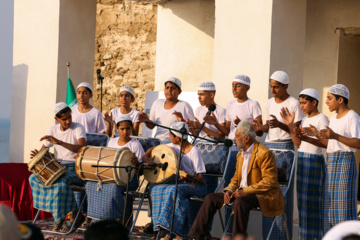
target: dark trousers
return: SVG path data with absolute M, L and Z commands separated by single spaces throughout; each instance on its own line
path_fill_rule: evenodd
M 218 209 L 220 209 L 224 202 L 224 193 L 211 193 L 207 194 L 191 229 L 188 236 L 195 239 L 201 239 L 205 236 L 208 229 L 208 225 L 211 218 L 212 219 Z M 259 207 L 259 201 L 255 195 L 249 195 L 236 198 L 232 206 L 234 213 L 233 235 L 238 234 L 246 234 L 247 227 L 249 218 L 250 210 L 254 208 Z

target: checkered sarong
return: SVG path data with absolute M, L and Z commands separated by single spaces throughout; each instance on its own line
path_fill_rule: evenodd
M 44 186 L 39 180 L 35 174 L 33 174 L 29 177 L 29 181 L 31 188 L 33 199 L 33 207 L 48 212 L 50 212 L 53 216 L 55 223 L 59 223 L 62 219 L 64 219 L 68 213 L 77 209 L 77 205 L 75 200 L 73 191 L 70 185 L 83 185 L 84 181 L 79 178 L 76 174 L 75 169 L 75 164 L 66 164 L 67 171 L 54 183 L 50 186 Z
M 88 217 L 95 219 L 101 220 L 108 219 L 119 219 L 123 217 L 124 210 L 125 200 L 124 192 L 126 191 L 126 185 L 122 186 L 110 183 L 102 183 L 101 187 L 98 187 L 98 182 L 92 181 L 88 181 L 85 186 L 88 199 L 88 207 L 87 211 Z M 131 215 L 133 208 L 133 198 L 129 197 L 127 200 L 125 217 L 127 218 Z M 129 184 L 129 190 L 136 190 L 138 186 L 137 173 L 135 173 L 132 179 Z
M 285 211 L 287 226 L 289 233 L 290 240 L 292 238 L 293 220 L 294 196 L 293 192 L 294 190 L 294 181 L 292 181 L 289 189 L 287 194 L 285 198 Z M 282 239 L 286 239 L 286 233 L 282 216 L 278 216 L 275 220 L 275 224 L 273 229 L 271 235 L 270 239 L 278 240 Z M 282 140 L 275 142 L 265 142 L 264 145 L 269 148 L 277 149 L 294 150 L 294 143 L 290 140 Z M 268 218 L 263 216 L 262 228 L 263 237 L 265 240 L 270 230 L 273 218 L 272 217 Z M 284 191 L 287 186 L 280 185 L 281 190 Z
M 154 230 L 158 231 L 162 228 L 168 230 L 170 230 L 172 215 L 173 202 L 175 191 L 175 184 L 162 184 L 154 186 L 151 192 L 152 202 L 152 214 L 154 225 Z M 179 183 L 178 187 L 178 191 L 175 209 L 175 212 L 173 228 L 173 232 L 179 236 L 186 237 L 189 231 L 188 221 L 187 216 L 187 209 L 189 202 L 188 197 L 193 196 L 203 197 L 206 193 L 206 186 L 202 186 L 195 184 L 193 189 L 190 183 Z
M 318 155 L 301 152 L 298 152 L 297 173 L 297 194 L 299 217 L 299 239 L 304 240 L 306 239 L 313 240 L 322 238 L 321 230 L 322 212 L 322 192 L 324 177 L 324 159 L 323 155 Z
M 357 170 L 356 161 L 353 152 L 337 152 L 335 153 L 328 153 L 327 156 L 323 193 L 323 234 L 325 235 L 327 231 L 337 224 L 349 220 L 355 220 L 357 216 L 356 182 L 357 178 Z

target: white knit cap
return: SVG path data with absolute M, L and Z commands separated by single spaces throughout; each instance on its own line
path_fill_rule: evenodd
M 338 224 L 336 225 L 327 232 L 323 238 L 323 240 L 341 240 L 350 235 L 360 235 L 360 221 L 354 220 L 350 220 Z
M 170 128 L 177 130 L 179 130 L 180 131 L 184 126 L 185 128 L 187 133 L 189 132 L 189 129 L 186 123 L 184 122 L 176 122 L 172 124 Z M 173 134 L 181 138 L 182 134 L 179 132 L 175 131 L 171 131 Z M 186 133 L 183 137 L 183 139 L 186 139 L 187 137 L 187 135 Z
M 54 109 L 54 115 L 55 115 L 61 111 L 62 110 L 68 107 L 68 105 L 64 102 L 58 102 L 60 103 L 56 103 Z
M 311 88 L 307 88 L 307 89 L 302 90 L 299 95 L 306 95 L 311 97 L 317 100 L 318 102 L 319 100 L 319 94 L 316 90 Z
M 87 82 L 83 82 L 81 83 L 77 86 L 77 90 L 81 87 L 85 87 L 91 90 L 92 92 L 93 90 L 92 86 L 88 83 Z
M 118 116 L 115 121 L 117 125 L 119 122 L 127 121 L 131 121 L 132 123 L 132 120 L 129 115 L 125 114 L 121 114 L 123 115 Z
M 179 87 L 181 90 L 181 82 L 178 78 L 174 77 L 170 77 L 169 79 L 165 81 L 165 85 L 167 82 L 172 82 L 173 83 Z
M 127 91 L 128 92 L 134 97 L 135 97 L 134 90 L 129 86 L 124 86 L 120 88 L 119 94 L 123 91 Z
M 213 82 L 207 81 L 202 83 L 201 83 L 198 88 L 198 90 L 209 91 L 216 91 L 215 84 Z
M 289 84 L 289 78 L 287 73 L 283 71 L 276 71 L 271 75 L 270 80 L 274 80 L 281 83 L 286 85 Z
M 337 84 L 332 86 L 331 86 L 328 91 L 328 92 L 332 94 L 341 96 L 346 98 L 349 99 L 350 95 L 350 93 L 348 89 L 345 85 L 341 84 Z
M 246 75 L 238 75 L 234 77 L 233 82 L 237 82 L 250 86 L 251 81 L 249 77 Z

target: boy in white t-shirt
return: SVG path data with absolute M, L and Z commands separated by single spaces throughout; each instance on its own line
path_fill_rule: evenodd
M 105 133 L 107 128 L 105 120 L 102 114 L 99 110 L 94 107 L 90 105 L 89 100 L 93 97 L 92 90 L 92 86 L 88 83 L 84 82 L 79 84 L 76 91 L 76 95 L 78 104 L 71 108 L 73 121 L 82 124 L 84 127 L 86 132 L 93 133 Z
M 178 99 L 178 96 L 182 93 L 181 86 L 181 82 L 178 78 L 170 77 L 165 83 L 165 88 L 164 93 L 166 99 L 159 99 L 154 102 L 151 108 L 150 112 L 150 116 L 143 112 L 139 114 L 139 122 L 145 122 L 146 126 L 151 129 L 156 127 L 155 138 L 159 138 L 163 144 L 170 143 L 169 130 L 161 127 L 157 127 L 151 123 L 162 125 L 166 127 L 170 127 L 174 123 L 180 121 L 186 122 L 184 120 L 189 119 L 190 121 L 194 121 L 194 115 L 193 110 L 189 103 Z
M 262 115 L 260 106 L 258 102 L 248 98 L 247 93 L 249 91 L 251 82 L 249 77 L 245 75 L 238 75 L 234 77 L 232 84 L 232 88 L 233 96 L 237 99 L 228 103 L 226 110 L 226 121 L 225 126 L 221 126 L 215 117 L 211 116 L 205 116 L 205 123 L 212 124 L 218 129 L 225 135 L 227 135 L 229 139 L 233 139 L 235 136 L 236 128 L 237 124 L 241 121 L 246 121 L 251 122 L 255 120 L 261 124 L 262 124 Z M 258 130 L 257 135 L 261 137 L 262 132 Z
M 354 153 L 360 146 L 360 120 L 359 115 L 348 107 L 348 102 L 350 95 L 348 88 L 341 84 L 336 84 L 329 88 L 327 95 L 326 103 L 329 107 L 330 112 L 334 111 L 337 113 L 331 117 L 329 126 L 319 131 L 313 127 L 311 128 L 312 132 L 323 144 L 327 145 L 327 156 L 323 194 L 323 218 L 322 224 L 323 230 L 322 234 L 326 234 L 334 225 L 344 221 L 357 219 L 357 206 L 356 191 L 357 167 Z
M 216 104 L 214 99 L 216 91 L 215 84 L 212 82 L 204 82 L 199 85 L 198 90 L 198 97 L 200 105 L 196 110 L 195 115 L 195 121 L 191 121 L 187 120 L 186 123 L 187 123 L 192 134 L 195 135 L 204 121 L 204 118 L 206 115 L 211 104 L 215 106 L 215 110 L 211 112 L 211 115 L 215 117 L 218 121 L 221 126 L 225 127 L 225 113 L 226 113 L 225 109 L 220 106 Z M 200 137 L 212 140 L 207 136 L 214 136 L 220 138 L 224 138 L 224 134 L 216 128 L 216 126 L 206 123 L 205 123 L 200 133 L 199 132 L 199 137 Z
M 115 108 L 110 111 L 110 114 L 106 112 L 105 115 L 105 119 L 108 123 L 108 127 L 106 131 L 107 134 L 110 138 L 112 135 L 113 128 L 116 119 L 123 115 L 129 116 L 131 118 L 133 125 L 132 130 L 132 134 L 130 135 L 137 136 L 138 136 L 139 128 L 139 123 L 138 116 L 140 112 L 130 107 L 131 103 L 135 102 L 135 94 L 133 89 L 129 86 L 124 86 L 120 88 L 119 95 L 118 99 L 121 105 L 120 108 Z M 115 133 L 114 137 L 119 137 L 119 133 L 116 127 L 115 128 Z
M 314 127 L 319 131 L 326 128 L 329 124 L 329 120 L 324 114 L 320 113 L 317 108 L 319 100 L 319 94 L 315 89 L 307 88 L 300 92 L 299 98 L 300 106 L 304 114 L 309 114 L 302 119 L 300 128 L 294 125 L 294 110 L 291 114 L 287 108 L 283 108 L 281 114 L 283 120 L 289 128 L 292 139 L 295 145 L 298 149 L 297 166 L 297 182 L 296 186 L 297 192 L 297 199 L 299 215 L 299 239 L 322 239 L 321 231 L 322 213 L 322 191 L 325 172 L 325 161 L 321 148 L 326 146 L 319 141 L 315 136 L 306 136 L 301 133 L 301 128 L 305 128 Z
M 69 184 L 84 185 L 83 181 L 77 177 L 75 170 L 75 157 L 80 148 L 86 145 L 86 136 L 84 128 L 81 124 L 73 122 L 72 121 L 71 109 L 65 103 L 61 102 L 55 105 L 54 110 L 55 120 L 59 123 L 50 128 L 48 134 L 41 138 L 40 141 L 45 140 L 41 150 L 54 146 L 57 154 L 56 157 L 66 169 L 66 172 L 54 183 L 50 186 L 44 186 L 34 173 L 29 178 L 30 185 L 32 190 L 33 200 L 33 204 L 35 208 L 52 213 L 54 220 L 54 224 L 53 231 L 69 232 L 68 231 L 70 227 L 65 221 L 66 215 L 73 210 L 73 216 L 75 216 L 77 207 L 73 192 Z M 81 215 L 75 224 L 75 230 L 86 219 L 80 212 Z M 31 153 L 31 159 L 40 151 L 34 149 Z

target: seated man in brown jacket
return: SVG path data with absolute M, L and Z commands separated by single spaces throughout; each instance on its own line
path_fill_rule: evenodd
M 250 210 L 260 206 L 263 215 L 267 217 L 271 217 L 279 215 L 283 213 L 285 208 L 284 199 L 278 181 L 276 162 L 272 152 L 266 147 L 255 140 L 256 134 L 251 124 L 245 121 L 241 121 L 237 127 L 234 140 L 238 148 L 244 149 L 238 153 L 237 158 L 236 171 L 229 185 L 224 189 L 222 193 L 213 193 L 207 194 L 195 221 L 188 236 L 192 239 L 210 239 L 207 232 L 209 221 L 223 204 L 227 204 L 233 200 L 232 207 L 234 211 L 233 235 L 238 234 L 246 234 Z

